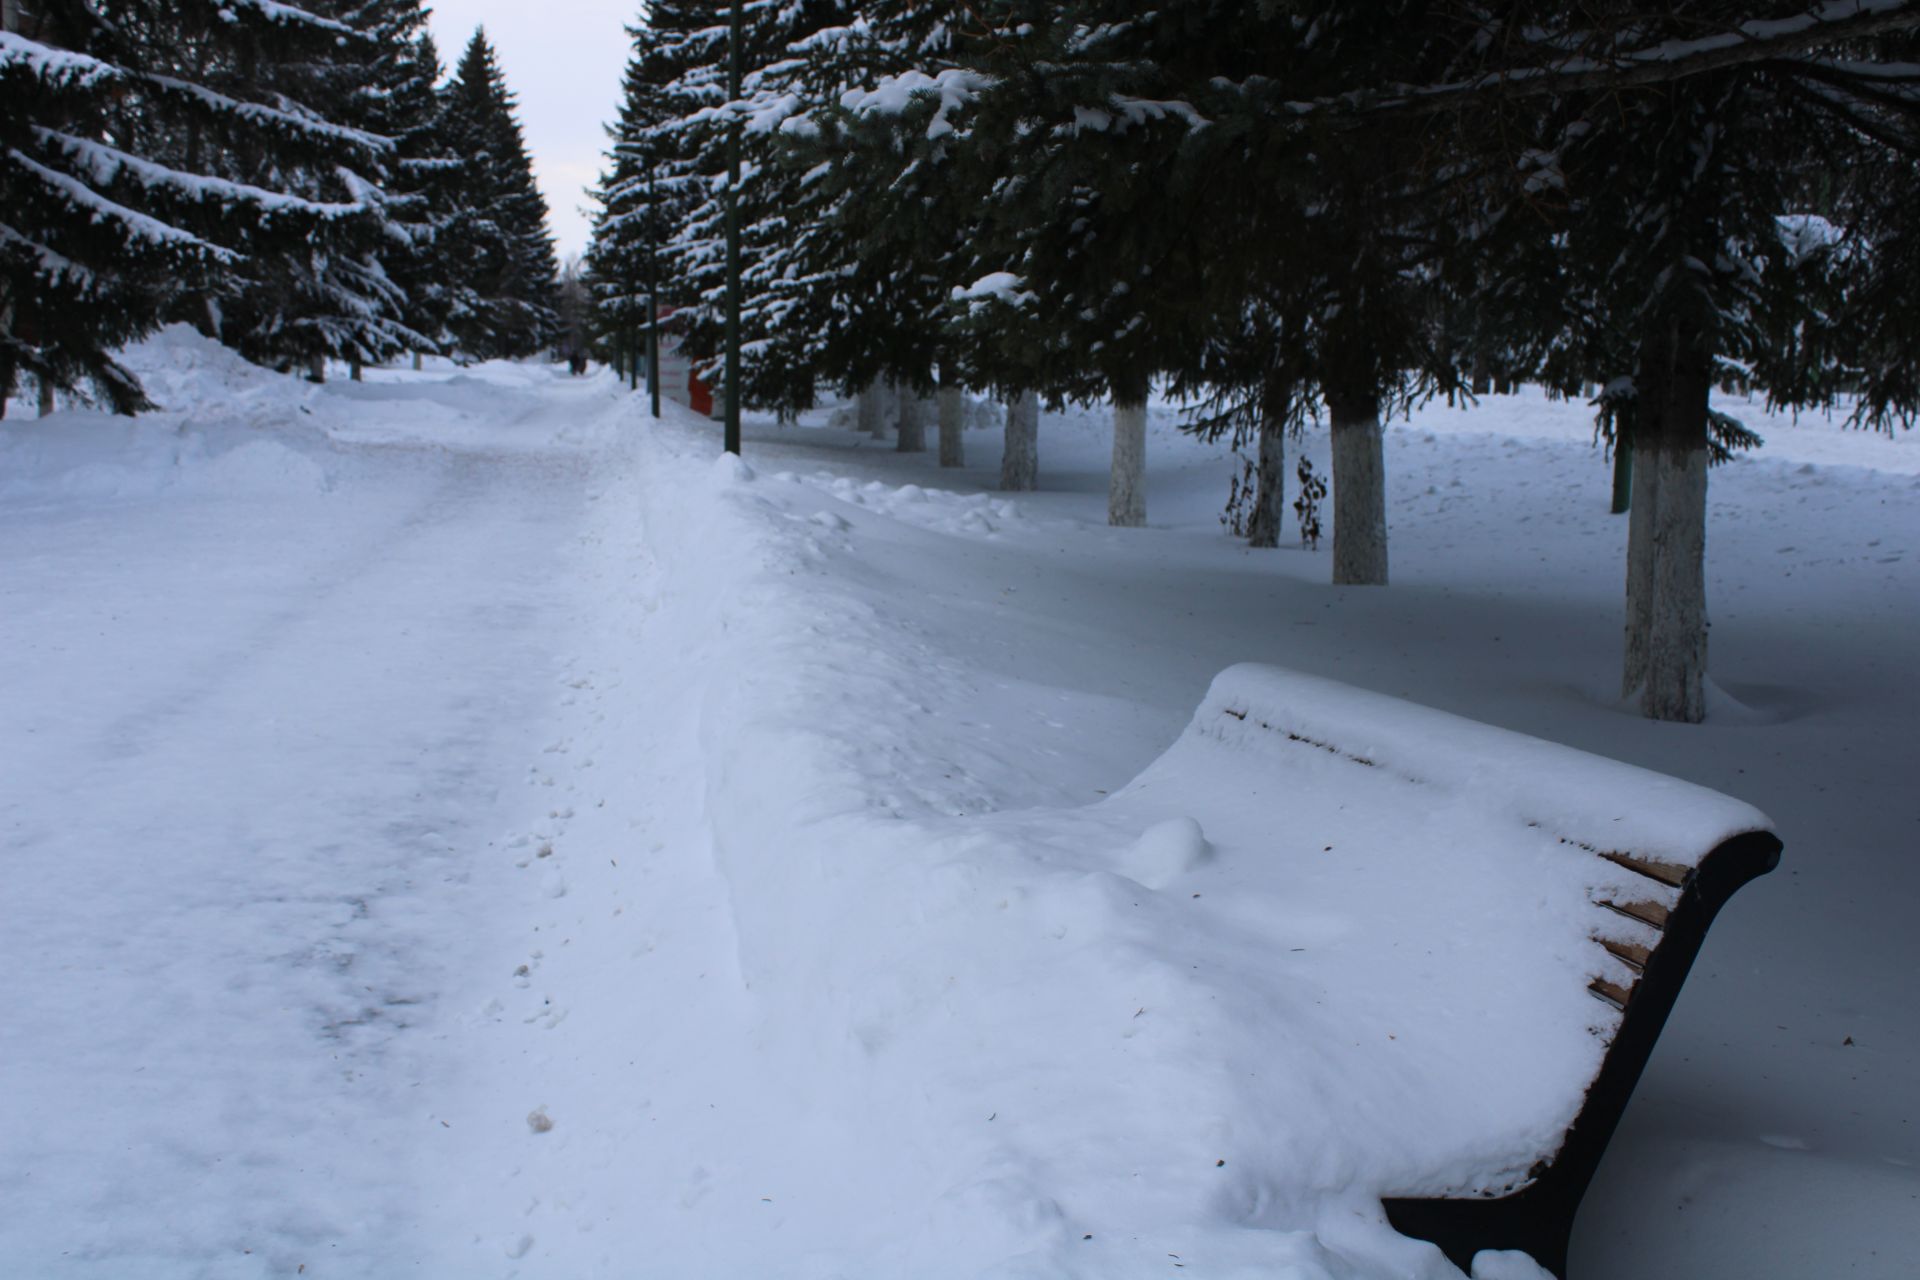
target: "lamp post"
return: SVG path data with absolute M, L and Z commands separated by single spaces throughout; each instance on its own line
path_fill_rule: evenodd
M 659 228 L 655 174 L 654 167 L 650 164 L 648 176 L 649 196 L 649 223 L 653 233 L 648 237 L 649 257 L 649 271 L 647 343 L 648 376 L 651 416 L 656 420 L 660 417 L 661 393 L 659 334 L 659 269 L 657 240 Z
M 740 455 L 740 238 L 738 196 L 741 168 L 741 144 L 742 124 L 736 112 L 730 122 L 728 182 L 726 208 L 726 294 L 724 451 Z M 729 102 L 738 102 L 741 91 L 743 0 L 733 0 L 730 17 Z

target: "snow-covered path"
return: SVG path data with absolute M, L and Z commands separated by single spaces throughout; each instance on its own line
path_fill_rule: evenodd
M 1152 412 L 1150 529 L 1105 527 L 1106 421 L 1099 410 L 1047 417 L 1039 494 L 992 495 L 997 440 L 973 431 L 961 472 L 850 434 L 823 408 L 796 429 L 749 421 L 747 466 L 719 458 L 711 423 L 533 365 L 384 373 L 315 391 L 176 333 L 139 353 L 166 413 L 132 423 L 79 413 L 0 429 L 0 786 L 0 1121 L 0 1276 L 1009 1277 L 1460 1280 L 1458 1271 L 1376 1218 L 1408 1097 L 1362 1071 L 1305 1091 L 1269 1048 L 1345 1041 L 1290 1013 L 1207 1017 L 1318 963 L 1303 949 L 1205 926 L 1236 900 L 1206 865 L 1171 874 L 1076 845 L 1088 804 L 1131 822 L 1120 788 L 1173 744 L 1215 672 L 1245 660 L 1287 665 L 1689 777 L 1767 808 L 1789 846 L 1783 869 L 1740 895 L 1717 926 L 1580 1221 L 1574 1270 L 1652 1280 L 1908 1274 L 1915 1249 L 1913 935 L 1915 810 L 1903 760 L 1912 724 L 1920 445 L 1768 424 L 1771 453 L 1715 473 L 1715 717 L 1697 729 L 1646 723 L 1614 702 L 1621 536 L 1582 408 L 1500 397 L 1469 415 L 1432 410 L 1392 430 L 1396 586 L 1383 593 L 1326 587 L 1326 549 L 1249 553 L 1216 523 L 1231 459 Z M 1122 920 L 1145 903 L 1234 952 L 1201 976 Z M 1289 898 L 1259 905 L 1257 924 L 1332 936 L 1361 921 Z M 1365 1115 L 1388 1116 L 1389 1141 L 1347 1140 Z
M 8 926 L 0 935 L 9 1048 L 0 1058 L 8 1157 L 0 1166 L 0 1256 L 9 1275 L 289 1275 L 327 1260 L 330 1274 L 384 1275 L 417 1258 L 420 1203 L 434 1172 L 423 1141 L 458 1053 L 444 992 L 459 987 L 506 906 L 485 882 L 484 854 L 528 797 L 512 792 L 554 699 L 557 601 L 587 503 L 593 451 L 557 439 L 598 403 L 591 388 L 557 388 L 533 399 L 502 388 L 493 432 L 443 446 L 369 442 L 281 462 L 280 473 L 323 483 L 231 487 L 0 512 L 0 695 L 10 742 L 0 793 Z

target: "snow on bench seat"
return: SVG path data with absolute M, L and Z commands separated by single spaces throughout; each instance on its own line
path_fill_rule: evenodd
M 1130 785 L 1087 813 L 1142 834 L 1118 851 L 1116 871 L 1153 889 L 1180 885 L 1215 899 L 1220 960 L 1237 930 L 1267 935 L 1273 969 L 1239 974 L 1248 1011 L 1262 1010 L 1288 1031 L 1275 1076 L 1290 1077 L 1289 1102 L 1318 1095 L 1345 1139 L 1353 1177 L 1386 1196 L 1396 1226 L 1438 1241 L 1465 1266 L 1475 1247 L 1526 1248 L 1553 1271 L 1564 1270 L 1565 1230 L 1713 911 L 1728 893 L 1778 860 L 1766 817 L 1746 804 L 1670 777 L 1376 694 L 1270 667 L 1243 664 L 1221 673 L 1182 738 Z M 1547 1190 L 1565 1223 L 1470 1228 L 1467 1241 L 1449 1240 L 1447 1201 L 1513 1196 L 1544 1180 L 1564 1147 L 1571 1164 Z M 1704 862 L 1719 849 L 1739 865 L 1719 872 L 1710 902 L 1687 902 Z M 1594 1083 L 1630 1009 L 1645 1026 L 1636 1028 L 1604 1091 Z M 1274 1132 L 1306 1136 L 1320 1126 L 1279 1116 Z M 1583 1144 L 1568 1139 L 1593 1086 L 1600 1112 L 1581 1117 Z M 1661 950 L 1683 909 L 1691 936 Z M 1539 1194 L 1518 1211 L 1528 1222 L 1548 1215 Z M 1324 1160 L 1328 1147 L 1316 1139 L 1300 1147 Z

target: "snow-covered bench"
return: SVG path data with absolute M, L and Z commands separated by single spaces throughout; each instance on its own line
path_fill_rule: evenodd
M 1280 961 L 1301 961 L 1260 998 L 1289 1001 L 1319 1020 L 1297 1031 L 1328 1064 L 1313 1071 L 1350 1091 L 1354 1142 L 1386 1153 L 1372 1158 L 1391 1223 L 1403 1233 L 1433 1241 L 1465 1269 L 1479 1250 L 1523 1250 L 1562 1276 L 1574 1215 L 1715 914 L 1737 888 L 1776 866 L 1781 846 L 1761 813 L 1734 799 L 1656 773 L 1387 697 L 1266 666 L 1238 666 L 1219 675 L 1187 733 L 1109 805 L 1139 823 L 1181 813 L 1204 828 L 1209 891 L 1237 894 L 1240 919 L 1274 918 L 1277 930 L 1302 930 Z M 1148 882 L 1201 882 L 1196 863 L 1133 869 Z

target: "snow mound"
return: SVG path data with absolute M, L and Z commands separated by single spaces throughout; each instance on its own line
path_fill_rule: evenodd
M 133 418 L 93 410 L 68 410 L 43 418 L 9 419 L 0 424 L 0 493 L 22 500 L 149 498 L 176 489 L 202 494 L 285 496 L 323 493 L 331 487 L 325 443 L 310 407 L 317 389 L 293 377 L 258 367 L 186 326 L 176 324 L 127 349 L 121 355 L 162 409 Z
M 286 494 L 315 494 L 327 492 L 332 487 L 327 470 L 311 457 L 275 440 L 249 440 L 210 458 L 206 464 L 189 472 L 186 479 L 194 488 L 233 493 Z
M 1004 529 L 1028 523 L 1013 503 L 983 492 L 966 493 L 928 488 L 912 483 L 893 486 L 874 480 L 861 485 L 848 477 L 819 472 L 800 478 L 806 484 L 826 491 L 838 501 L 932 531 L 970 537 L 994 537 Z
M 713 484 L 717 487 L 724 488 L 751 482 L 755 476 L 754 469 L 738 455 L 730 452 L 722 452 L 713 462 L 710 473 Z
M 1179 876 L 1198 867 L 1210 851 L 1200 823 L 1191 817 L 1179 816 L 1156 823 L 1148 828 L 1120 859 L 1125 874 L 1149 888 L 1164 888 Z
M 1551 1274 L 1524 1252 L 1485 1250 L 1477 1254 L 1472 1261 L 1471 1280 L 1552 1280 Z
M 0 493 L 19 500 L 150 498 L 177 488 L 199 493 L 286 495 L 323 493 L 331 487 L 327 467 L 293 443 L 232 422 L 189 422 L 176 415 L 157 414 L 131 418 L 74 410 L 42 419 L 0 424 Z
M 120 360 L 139 378 L 148 395 L 163 411 L 229 418 L 242 408 L 274 409 L 285 415 L 295 412 L 296 406 L 310 399 L 316 388 L 294 376 L 275 372 L 250 363 L 229 348 L 181 323 L 168 327 L 122 351 Z

